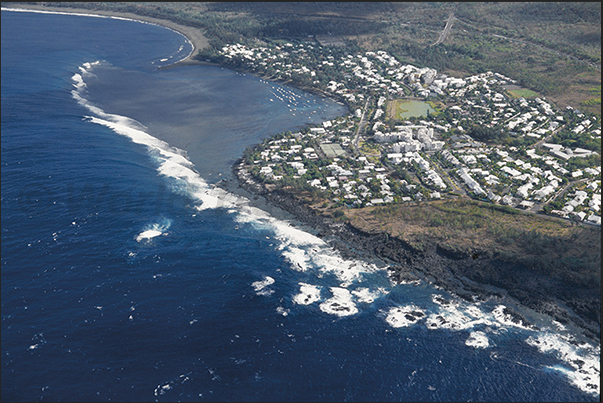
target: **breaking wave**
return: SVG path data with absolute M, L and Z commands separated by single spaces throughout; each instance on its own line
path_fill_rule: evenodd
M 107 113 L 87 100 L 86 79 L 93 77 L 92 70 L 102 62 L 84 63 L 73 77 L 72 97 L 92 114 L 85 120 L 109 128 L 116 133 L 146 147 L 148 153 L 156 163 L 158 174 L 174 183 L 173 190 L 190 197 L 196 210 L 224 209 L 233 214 L 234 221 L 272 232 L 276 246 L 293 271 L 314 273 L 315 285 L 307 280 L 297 282 L 298 292 L 290 298 L 295 305 L 306 306 L 317 303 L 322 312 L 340 317 L 352 316 L 363 312 L 363 305 L 372 304 L 391 293 L 392 287 L 416 287 L 418 283 L 394 285 L 387 276 L 387 266 L 353 259 L 345 259 L 322 239 L 274 217 L 251 204 L 248 198 L 233 194 L 204 180 L 187 157 L 186 153 L 149 134 L 146 127 L 136 120 L 120 115 Z M 503 333 L 515 331 L 523 337 L 526 343 L 537 348 L 540 352 L 558 357 L 567 366 L 546 368 L 563 372 L 571 382 L 582 390 L 599 396 L 600 346 L 576 345 L 558 334 L 559 327 L 539 329 L 520 318 L 504 305 L 499 304 L 493 307 L 485 303 L 468 303 L 455 298 L 446 299 L 434 289 L 430 301 L 424 303 L 392 304 L 378 313 L 390 327 L 401 330 L 414 326 L 423 326 L 430 330 L 443 330 L 468 333 L 464 344 L 471 348 L 488 349 L 497 346 L 492 339 Z M 165 234 L 172 222 L 151 223 L 134 238 L 140 243 Z M 269 297 L 275 292 L 271 287 L 276 280 L 268 275 L 264 278 L 251 284 L 257 295 Z M 290 311 L 279 305 L 277 312 L 285 317 Z M 164 385 L 156 390 L 161 393 L 171 385 Z

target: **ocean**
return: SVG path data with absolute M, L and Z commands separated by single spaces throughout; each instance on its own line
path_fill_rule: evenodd
M 249 199 L 216 186 L 220 180 L 233 181 L 231 167 L 247 147 L 284 130 L 293 131 L 347 114 L 345 106 L 288 86 L 220 67 L 199 65 L 159 69 L 186 57 L 193 48 L 185 37 L 165 27 L 123 19 L 16 11 L 1 10 L 1 223 L 2 401 L 599 401 L 600 345 L 594 345 L 550 318 L 502 299 L 471 303 L 425 282 L 393 284 L 384 262 L 345 259 L 311 231 L 257 207 Z M 513 323 L 503 308 L 514 308 L 538 327 Z

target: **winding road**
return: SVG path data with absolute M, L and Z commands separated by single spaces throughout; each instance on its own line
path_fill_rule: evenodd
M 454 13 L 451 13 L 447 20 L 446 26 L 440 34 L 438 40 L 431 46 L 435 46 L 443 42 L 446 38 L 448 34 L 449 34 L 455 19 L 455 17 Z

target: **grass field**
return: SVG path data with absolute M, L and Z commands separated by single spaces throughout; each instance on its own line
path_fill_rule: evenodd
M 427 116 L 427 113 L 435 113 L 431 103 L 415 100 L 397 99 L 389 102 L 387 109 L 387 114 L 388 118 L 397 120 L 415 116 Z
M 566 256 L 595 258 L 600 255 L 600 234 L 599 229 L 573 225 L 569 222 L 549 217 L 523 212 L 502 206 L 467 200 L 443 200 L 427 203 L 392 205 L 380 207 L 369 207 L 362 209 L 346 210 L 345 213 L 351 224 L 368 232 L 385 231 L 392 236 L 401 238 L 420 249 L 423 242 L 431 240 L 449 249 L 468 252 L 474 250 L 488 251 L 493 254 L 512 255 L 541 259 L 545 256 L 550 260 Z
M 533 91 L 528 89 L 522 88 L 523 89 L 508 90 L 508 92 L 516 98 L 521 98 L 519 97 L 528 98 L 532 98 L 537 97 L 540 95 L 539 94 Z
M 359 143 L 359 148 L 361 152 L 368 155 L 379 156 L 381 153 L 379 147 L 375 144 L 374 144 L 361 140 Z

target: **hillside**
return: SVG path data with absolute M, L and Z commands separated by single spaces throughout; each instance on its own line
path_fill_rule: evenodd
M 545 95 L 559 107 L 569 106 L 600 114 L 601 8 L 598 2 L 537 2 L 533 3 L 495 2 L 351 2 L 150 2 L 56 2 L 53 6 L 119 11 L 165 19 L 200 29 L 215 49 L 229 43 L 281 39 L 316 40 L 325 42 L 359 46 L 367 50 L 382 49 L 396 56 L 402 61 L 430 67 L 449 74 L 466 75 L 491 70 L 517 79 L 521 85 Z M 454 15 L 450 31 L 444 38 L 439 38 L 450 15 Z M 47 4 L 43 3 L 18 3 L 23 4 Z

